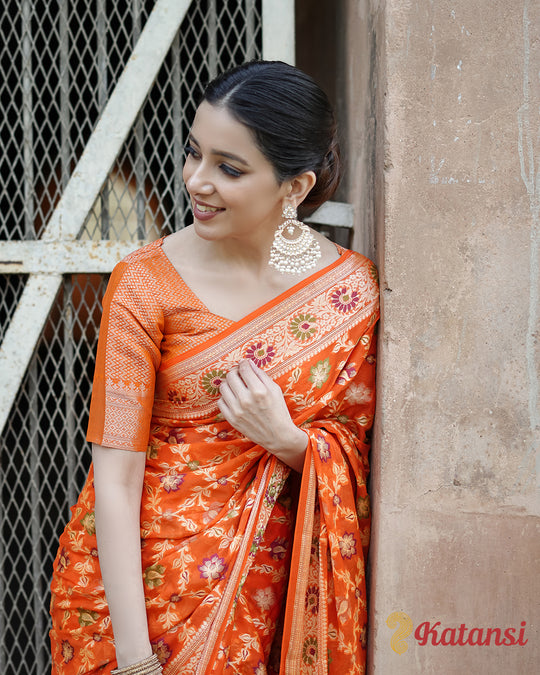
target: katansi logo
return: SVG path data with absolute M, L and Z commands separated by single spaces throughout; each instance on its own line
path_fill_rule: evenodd
M 509 627 L 505 628 L 495 627 L 480 628 L 476 627 L 469 628 L 464 622 L 457 627 L 442 627 L 440 621 L 433 622 L 423 621 L 414 630 L 414 624 L 409 615 L 402 611 L 394 611 L 387 618 L 386 623 L 389 628 L 395 630 L 389 642 L 391 647 L 397 654 L 404 654 L 408 648 L 407 638 L 412 634 L 419 646 L 425 646 L 429 644 L 433 646 L 497 646 L 525 646 L 529 640 L 525 638 L 526 621 L 521 621 L 520 628 Z

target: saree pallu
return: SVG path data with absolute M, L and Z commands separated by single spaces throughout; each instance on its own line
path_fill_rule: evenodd
M 361 255 L 342 250 L 340 259 L 236 323 L 210 313 L 185 285 L 165 257 L 159 240 L 128 257 L 114 272 L 105 298 L 88 439 L 102 445 L 146 451 L 147 457 L 141 508 L 141 546 L 144 588 L 151 641 L 166 675 L 215 673 L 352 674 L 365 672 L 366 606 L 364 562 L 369 540 L 370 512 L 367 490 L 369 435 L 374 413 L 375 361 L 374 329 L 378 316 L 378 290 L 374 265 Z M 55 564 L 51 598 L 53 672 L 67 674 L 108 673 L 116 667 L 112 629 L 101 579 L 95 537 L 92 469 L 60 542 Z M 238 433 L 220 415 L 216 404 L 222 379 L 242 358 L 250 358 L 280 385 L 293 421 L 307 432 L 309 438 L 302 479 L 276 458 Z

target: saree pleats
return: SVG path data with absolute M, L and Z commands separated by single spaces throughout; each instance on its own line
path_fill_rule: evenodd
M 106 299 L 88 440 L 103 444 L 107 438 L 112 447 L 143 449 L 139 437 L 146 437 L 146 469 L 141 508 L 141 548 L 144 588 L 151 641 L 166 675 L 216 673 L 330 673 L 364 673 L 367 620 L 364 564 L 369 538 L 370 514 L 367 490 L 369 435 L 374 413 L 375 359 L 374 329 L 379 312 L 376 273 L 371 262 L 357 254 L 344 251 L 338 261 L 237 323 L 212 315 L 185 286 L 155 242 L 128 257 L 115 271 Z M 92 470 L 60 541 L 51 588 L 53 672 L 64 674 L 110 673 L 116 666 L 113 636 L 100 572 L 95 539 L 93 475 Z M 309 440 L 299 493 L 295 496 L 290 468 L 234 430 L 220 415 L 216 403 L 222 378 L 242 358 L 250 358 L 280 385 L 294 422 L 308 432 Z

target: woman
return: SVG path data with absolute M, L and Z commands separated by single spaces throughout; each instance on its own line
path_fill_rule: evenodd
M 104 302 L 88 434 L 93 446 L 93 467 L 60 543 L 52 585 L 52 650 L 55 673 L 316 673 L 363 673 L 365 664 L 366 612 L 364 561 L 369 535 L 369 507 L 366 489 L 368 440 L 374 409 L 374 327 L 379 313 L 376 273 L 370 260 L 338 247 L 295 219 L 296 207 L 313 210 L 333 194 L 339 181 L 339 157 L 334 118 L 327 98 L 307 75 L 281 62 L 253 62 L 227 72 L 209 85 L 198 108 L 189 138 L 183 177 L 192 201 L 194 225 L 135 251 L 114 269 Z

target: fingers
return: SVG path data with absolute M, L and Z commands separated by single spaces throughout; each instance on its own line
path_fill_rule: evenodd
M 241 400 L 245 400 L 250 395 L 257 397 L 264 396 L 268 389 L 267 383 L 262 379 L 261 375 L 265 376 L 267 382 L 272 382 L 268 376 L 260 370 L 250 360 L 243 360 L 227 374 L 225 382 L 230 391 Z M 223 384 L 220 390 L 223 391 Z
M 246 414 L 251 414 L 257 410 L 263 411 L 272 406 L 276 395 L 275 389 L 277 385 L 261 370 L 249 360 L 243 360 L 235 367 L 230 370 L 220 387 L 221 399 L 228 412 L 232 413 L 235 417 L 240 417 Z
M 244 359 L 239 363 L 238 372 L 248 387 L 258 390 L 261 390 L 261 384 L 265 385 L 269 382 L 273 382 L 266 374 L 264 371 L 257 367 L 253 361 L 249 359 Z
M 246 397 L 245 386 L 237 382 L 237 378 L 233 374 L 229 373 L 226 380 L 220 385 L 220 398 L 218 402 L 222 401 L 231 412 L 237 412 L 246 403 L 242 403 Z
M 266 372 L 256 366 L 256 365 L 252 360 L 248 359 L 243 361 L 240 365 L 242 365 L 242 363 L 251 368 L 251 370 L 260 381 L 267 386 L 274 385 L 274 381 L 268 376 Z

